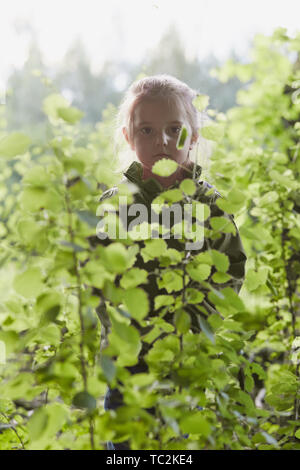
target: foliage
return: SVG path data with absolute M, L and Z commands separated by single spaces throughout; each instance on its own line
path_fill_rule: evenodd
M 130 438 L 132 449 L 299 449 L 299 236 L 300 214 L 299 153 L 299 104 L 294 87 L 300 78 L 299 64 L 290 51 L 300 52 L 300 38 L 287 38 L 285 31 L 277 30 L 271 38 L 257 36 L 251 64 L 229 64 L 218 72 L 223 81 L 232 76 L 244 77 L 249 83 L 238 95 L 238 106 L 215 116 L 215 122 L 205 136 L 218 142 L 211 169 L 217 188 L 225 196 L 217 201 L 221 208 L 235 215 L 248 255 L 247 277 L 240 297 L 228 285 L 228 257 L 212 249 L 187 259 L 185 253 L 170 249 L 164 239 L 146 240 L 119 239 L 109 244 L 91 244 L 89 240 L 95 236 L 96 216 L 100 191 L 117 183 L 111 169 L 117 165 L 105 130 L 111 123 L 111 112 L 82 145 L 78 111 L 53 95 L 48 97 L 44 107 L 49 119 L 52 134 L 45 146 L 37 146 L 24 135 L 8 133 L 3 129 L 0 136 L 1 168 L 1 282 L 0 339 L 6 350 L 6 361 L 0 365 L 0 449 L 103 449 L 107 440 L 119 442 Z M 142 286 L 148 274 L 133 266 L 139 253 L 143 258 L 158 260 L 157 283 L 168 292 L 155 298 L 156 316 L 148 317 L 150 305 Z M 120 387 L 126 404 L 116 411 L 104 412 L 103 399 L 107 386 Z M 101 326 L 96 314 L 100 315 L 105 304 L 112 324 L 109 347 L 99 353 Z M 137 363 L 142 341 L 149 346 L 146 359 L 150 373 L 130 375 L 126 367 Z M 196 187 L 190 179 L 183 182 L 176 194 L 165 191 L 167 201 L 191 198 Z M 216 216 L 206 234 L 215 238 L 230 229 L 224 218 Z M 203 304 L 204 292 L 216 307 L 217 312 L 209 315 Z M 191 311 L 197 312 L 198 326 L 193 325 Z

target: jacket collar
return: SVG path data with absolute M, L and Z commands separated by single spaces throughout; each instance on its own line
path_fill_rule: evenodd
M 143 170 L 140 162 L 134 161 L 130 166 L 124 173 L 124 176 L 131 182 L 138 186 L 141 190 L 146 192 L 146 193 L 154 195 L 165 190 L 159 182 L 154 178 L 149 178 L 145 180 L 142 179 Z M 197 182 L 201 176 L 202 169 L 200 165 L 196 164 L 195 178 Z M 170 189 L 178 187 L 180 183 L 177 182 L 168 189 Z M 186 171 L 186 176 L 187 178 L 191 177 L 190 173 Z

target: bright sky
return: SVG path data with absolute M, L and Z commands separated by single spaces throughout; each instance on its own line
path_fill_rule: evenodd
M 169 24 L 173 23 L 178 27 L 189 57 L 203 57 L 211 52 L 221 59 L 225 59 L 229 52 L 233 49 L 240 54 L 246 54 L 249 40 L 258 32 L 269 34 L 277 27 L 286 27 L 291 35 L 299 29 L 300 7 L 300 0 L 136 0 L 11 0 L 2 2 L 0 18 L 0 90 L 5 86 L 5 82 L 12 68 L 22 66 L 27 56 L 30 36 L 24 27 L 27 21 L 33 26 L 47 65 L 53 66 L 63 59 L 64 54 L 76 38 L 81 37 L 87 49 L 94 71 L 98 70 L 107 58 L 134 61 L 142 57 L 159 42 L 160 37 L 167 29 Z

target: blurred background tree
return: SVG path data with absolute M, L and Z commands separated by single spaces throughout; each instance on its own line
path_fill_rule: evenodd
M 39 132 L 42 137 L 47 125 L 46 117 L 42 111 L 42 102 L 49 92 L 49 88 L 53 88 L 60 92 L 75 106 L 82 110 L 85 114 L 82 123 L 92 126 L 101 120 L 102 113 L 109 103 L 117 106 L 125 90 L 141 71 L 147 75 L 162 73 L 171 74 L 184 81 L 199 91 L 210 96 L 210 105 L 219 111 L 225 111 L 235 105 L 235 97 L 242 84 L 236 77 L 223 84 L 209 74 L 211 70 L 221 65 L 220 61 L 214 56 L 210 55 L 203 59 L 187 57 L 183 42 L 175 25 L 171 25 L 157 45 L 151 49 L 139 63 L 106 60 L 99 72 L 93 72 L 89 58 L 81 38 L 76 39 L 65 55 L 64 59 L 57 68 L 51 70 L 44 65 L 42 54 L 35 36 L 34 29 L 29 26 L 27 30 L 31 36 L 31 45 L 28 53 L 28 57 L 22 68 L 14 70 L 8 79 L 7 85 L 6 109 L 8 130 L 24 129 L 30 134 Z M 232 52 L 231 59 L 240 59 Z M 50 77 L 53 83 L 49 82 L 45 77 Z

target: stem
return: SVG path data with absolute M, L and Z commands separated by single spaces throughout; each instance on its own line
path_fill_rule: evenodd
M 12 429 L 15 433 L 21 444 L 23 450 L 25 450 L 24 444 L 15 427 L 13 426 L 12 425 L 10 429 Z M 1 413 L 1 414 L 4 418 L 9 424 L 9 420 L 4 413 Z
M 80 322 L 81 337 L 80 344 L 80 358 L 82 375 L 84 386 L 84 391 L 87 391 L 87 377 L 86 366 L 84 356 L 84 336 L 85 332 L 84 325 L 82 309 L 81 286 L 81 282 L 80 273 L 78 267 L 78 261 L 77 256 L 75 250 L 72 251 L 73 257 L 75 273 L 77 284 L 76 288 L 77 292 L 78 304 L 78 314 Z M 69 197 L 67 190 L 66 189 L 65 198 L 66 203 L 68 218 L 68 231 L 70 238 L 72 244 L 74 244 L 74 236 L 72 214 Z
M 75 250 L 73 250 L 73 255 L 75 274 L 77 282 L 77 286 L 76 287 L 77 291 L 78 303 L 78 314 L 80 321 L 81 338 L 80 343 L 80 358 L 82 375 L 84 387 L 84 391 L 87 392 L 87 374 L 86 365 L 84 357 L 84 338 L 85 332 L 83 316 L 82 308 L 81 285 L 81 280 L 78 259 Z M 68 230 L 70 238 L 72 245 L 75 241 L 74 236 L 72 214 L 69 196 L 66 187 L 66 198 L 65 196 L 68 218 Z M 91 447 L 94 451 L 94 427 L 92 417 L 89 417 L 89 426 Z
M 92 417 L 90 417 L 89 421 L 89 425 L 90 437 L 91 449 L 93 450 L 95 449 L 94 440 L 94 425 Z

